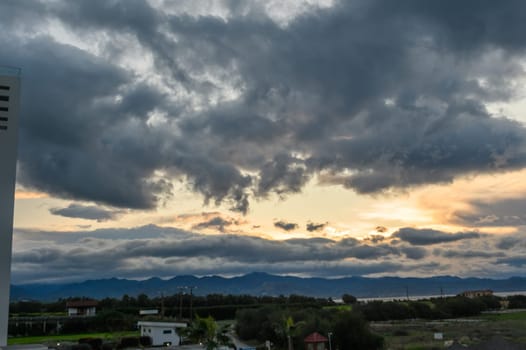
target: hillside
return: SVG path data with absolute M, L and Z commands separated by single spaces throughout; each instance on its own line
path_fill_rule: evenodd
M 386 297 L 395 297 L 406 296 L 407 291 L 410 296 L 419 296 L 438 295 L 442 292 L 446 294 L 456 294 L 464 290 L 481 289 L 491 289 L 497 292 L 526 291 L 526 278 L 518 277 L 499 280 L 495 279 L 463 278 L 448 276 L 442 276 L 426 278 L 411 278 L 389 277 L 376 278 L 352 277 L 335 279 L 313 278 L 303 278 L 288 276 L 280 276 L 257 272 L 237 277 L 228 278 L 217 276 L 198 277 L 194 276 L 179 276 L 169 279 L 153 278 L 141 281 L 114 278 L 110 279 L 90 280 L 78 283 L 60 284 L 37 284 L 15 285 L 11 287 L 11 300 L 25 299 L 44 300 L 53 300 L 75 296 L 82 296 L 100 299 L 106 297 L 114 297 L 119 298 L 126 294 L 133 296 L 143 293 L 153 297 L 158 296 L 162 293 L 166 295 L 178 293 L 178 286 L 195 286 L 194 293 L 198 295 L 205 295 L 214 293 L 229 294 L 270 295 L 274 296 L 295 294 L 309 296 L 338 298 L 345 293 L 349 293 L 361 298 Z

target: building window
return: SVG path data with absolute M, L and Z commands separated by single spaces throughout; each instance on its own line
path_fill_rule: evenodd
M 7 126 L 1 125 L 0 126 L 0 130 L 7 130 Z
M 4 121 L 7 122 L 8 120 L 8 118 L 6 117 L 0 117 L 0 121 Z
M 8 107 L 0 107 L 0 111 L 8 112 L 7 111 L 9 110 Z
M 172 330 L 163 330 L 163 334 L 172 334 Z
M 9 101 L 9 96 L 0 96 L 0 101 Z
M 9 86 L 1 85 L 0 86 L 0 90 L 10 90 L 10 87 Z

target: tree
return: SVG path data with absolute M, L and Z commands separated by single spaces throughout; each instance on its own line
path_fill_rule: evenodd
M 294 322 L 292 316 L 283 316 L 282 322 L 278 322 L 275 326 L 276 327 L 275 331 L 278 336 L 286 337 L 288 346 L 288 350 L 293 350 L 293 346 L 292 337 L 296 335 L 298 328 L 302 327 L 305 323 L 304 321 Z
M 357 298 L 354 296 L 350 294 L 343 294 L 342 297 L 342 301 L 346 304 L 353 304 L 357 302 Z
M 137 296 L 137 303 L 139 307 L 149 307 L 150 305 L 150 300 L 147 294 L 142 293 Z
M 379 336 L 372 334 L 367 325 L 366 321 L 358 314 L 354 312 L 346 312 L 339 313 L 333 325 L 334 342 L 339 349 L 368 349 L 373 350 L 383 348 L 383 338 Z
M 197 315 L 196 318 L 188 328 L 184 330 L 183 334 L 194 342 L 203 344 L 206 350 L 213 350 L 220 346 L 224 346 L 235 347 L 228 335 L 229 324 L 218 328 L 218 326 L 214 319 L 210 316 L 206 318 L 201 318 Z
M 287 336 L 288 346 L 288 350 L 293 350 L 293 348 L 291 336 L 292 336 L 291 332 L 294 326 L 295 325 L 293 320 L 292 317 L 288 316 L 290 317 L 286 318 L 284 325 L 285 325 L 285 331 Z

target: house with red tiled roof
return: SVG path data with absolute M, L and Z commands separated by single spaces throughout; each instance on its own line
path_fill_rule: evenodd
M 306 350 L 324 350 L 328 347 L 326 347 L 326 343 L 328 343 L 328 339 L 322 335 L 316 332 L 314 332 L 306 337 L 304 340 Z

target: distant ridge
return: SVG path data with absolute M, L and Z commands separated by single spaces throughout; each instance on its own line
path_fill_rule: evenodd
M 214 293 L 227 294 L 272 295 L 270 296 L 297 294 L 306 296 L 339 298 L 343 293 L 349 293 L 360 298 L 389 297 L 405 296 L 407 290 L 410 296 L 420 296 L 439 295 L 441 291 L 445 294 L 457 294 L 465 290 L 480 289 L 491 289 L 497 292 L 503 292 L 526 291 L 526 277 L 514 277 L 506 279 L 468 278 L 462 278 L 450 276 L 441 276 L 425 278 L 382 277 L 378 278 L 352 277 L 332 279 L 318 278 L 302 278 L 290 276 L 281 276 L 258 272 L 254 272 L 243 276 L 228 278 L 217 276 L 198 277 L 189 275 L 179 276 L 164 280 L 156 277 L 141 281 L 116 278 L 84 281 L 79 283 L 55 284 L 35 284 L 15 285 L 11 286 L 11 300 L 29 299 L 47 301 L 70 297 L 82 296 L 100 299 L 107 297 L 121 298 L 125 294 L 133 296 L 143 293 L 153 297 L 158 296 L 162 293 L 166 295 L 179 293 L 177 287 L 182 286 L 195 286 L 194 293 L 198 295 L 205 295 Z

